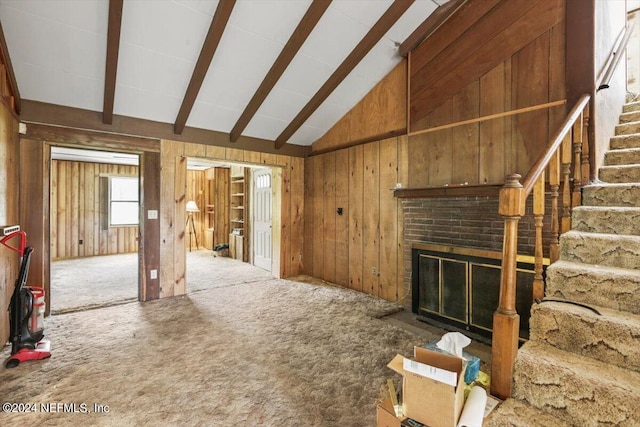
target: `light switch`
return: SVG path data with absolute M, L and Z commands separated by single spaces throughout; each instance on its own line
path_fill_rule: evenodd
M 158 219 L 158 211 L 156 210 L 148 210 L 148 219 Z

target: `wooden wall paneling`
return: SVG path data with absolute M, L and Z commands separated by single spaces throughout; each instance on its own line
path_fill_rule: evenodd
M 425 129 L 421 119 L 444 100 L 458 92 L 470 82 L 478 78 L 546 32 L 564 18 L 564 0 L 539 0 L 535 2 L 515 1 L 503 2 L 481 21 L 483 30 L 472 37 L 461 38 L 459 42 L 453 43 L 433 61 L 433 67 L 427 66 L 413 76 L 411 83 L 411 131 Z M 500 8 L 511 10 L 509 14 L 496 13 Z M 478 46 L 478 40 L 488 40 L 492 36 L 490 42 Z M 456 69 L 455 73 L 450 71 Z
M 349 287 L 359 291 L 364 291 L 363 284 L 363 260 L 364 242 L 363 238 L 364 196 L 364 146 L 356 146 L 348 149 L 349 155 L 349 244 L 348 248 L 349 252 Z
M 316 157 L 313 163 L 313 174 L 314 190 L 312 195 L 314 210 L 312 211 L 314 228 L 312 240 L 313 244 L 313 265 L 312 276 L 318 278 L 324 279 L 324 209 L 325 197 L 323 196 L 324 176 L 324 162 L 325 156 L 321 155 Z
M 5 104 L 0 103 L 0 201 L 0 225 L 15 225 L 19 223 L 20 188 L 19 161 L 18 124 L 11 111 Z M 0 278 L 0 306 L 3 313 L 0 317 L 0 342 L 5 343 L 9 335 L 9 317 L 6 313 L 9 306 L 15 283 L 19 273 L 19 259 L 18 254 L 1 245 L 0 250 L 0 270 L 2 274 Z
M 393 189 L 398 181 L 398 137 L 384 140 L 379 143 L 379 227 L 380 231 L 379 238 L 379 296 L 390 301 L 398 301 L 398 279 L 397 275 L 398 267 L 398 217 L 397 200 L 394 196 Z
M 306 230 L 305 219 L 305 198 L 304 194 L 305 186 L 305 164 L 304 159 L 296 157 L 290 157 L 290 208 L 290 249 L 289 247 L 291 263 L 285 277 L 298 275 L 303 273 L 304 261 L 306 257 L 303 260 L 303 246 L 305 242 Z
M 429 160 L 430 143 L 433 137 L 433 134 L 422 134 L 408 137 L 408 143 L 407 147 L 409 151 L 411 160 L 408 165 L 409 169 L 407 182 L 403 183 L 403 185 L 409 188 L 427 188 L 430 184 L 428 171 L 430 167 Z
M 536 39 L 513 56 L 512 61 L 513 89 L 512 96 L 514 109 L 548 102 L 549 90 L 549 33 L 547 32 Z M 531 166 L 536 160 L 548 142 L 548 112 L 543 109 L 514 116 L 513 140 L 516 144 L 516 171 L 524 177 L 528 172 Z
M 405 288 L 405 266 L 404 235 L 404 215 L 402 203 L 402 199 L 396 198 L 396 206 L 398 222 L 398 229 L 397 233 L 398 237 L 397 246 L 398 260 L 397 264 L 398 302 L 402 302 L 409 295 L 410 287 Z M 406 187 L 409 180 L 409 138 L 405 135 L 398 137 L 398 173 L 397 178 L 402 187 Z
M 277 163 L 281 168 L 274 168 L 274 171 L 278 169 L 281 175 L 281 190 L 280 215 L 282 219 L 280 221 L 280 246 L 273 245 L 274 248 L 280 247 L 280 266 L 279 277 L 286 277 L 287 272 L 291 271 L 293 259 L 291 251 L 291 170 L 289 162 L 290 156 L 277 156 Z M 279 218 L 274 209 L 274 220 Z M 274 191 L 274 202 L 278 193 Z M 248 157 L 245 153 L 245 159 Z
M 508 140 L 511 135 L 506 133 L 506 122 L 510 118 L 502 118 L 487 121 L 480 123 L 479 136 L 479 177 L 478 182 L 482 184 L 494 184 L 504 182 L 505 172 L 505 146 L 509 144 Z M 510 87 L 507 87 L 507 81 L 504 61 L 479 79 L 480 90 L 479 105 L 480 116 L 494 114 L 506 111 L 505 104 L 505 93 L 510 94 Z M 510 83 L 510 72 L 508 78 Z
M 57 168 L 53 161 L 52 163 L 51 168 L 50 188 L 51 194 L 51 206 L 50 210 L 52 226 L 51 229 L 51 235 L 49 243 L 50 249 L 50 254 L 52 259 L 57 258 L 57 226 L 53 224 L 57 219 L 57 196 L 58 192 L 57 187 L 58 179 L 57 172 Z
M 272 153 L 260 153 L 260 163 L 264 165 L 276 165 L 277 163 L 277 155 Z
M 282 202 L 284 198 L 277 195 L 283 195 L 283 172 L 281 167 L 271 168 L 272 180 L 272 248 L 279 248 L 279 250 L 272 250 L 272 255 L 271 274 L 280 279 L 283 275 L 282 268 L 285 266 L 281 259 L 283 252 L 286 252 L 282 239 L 283 211 L 283 206 Z M 249 182 L 249 174 L 245 174 L 245 182 Z M 287 218 L 289 216 L 285 214 Z
M 181 295 L 186 294 L 186 240 L 185 236 L 186 224 L 186 186 L 187 158 L 182 155 L 175 158 L 175 219 L 176 231 L 175 235 L 174 264 L 175 271 L 174 276 L 175 280 L 174 289 L 174 295 Z
M 229 235 L 231 231 L 230 226 L 230 169 L 226 168 L 216 167 L 214 174 L 214 207 L 215 211 L 214 228 L 214 246 L 225 243 L 229 244 Z
M 363 252 L 363 291 L 375 296 L 379 296 L 380 247 L 380 169 L 379 142 L 374 142 L 364 145 L 363 150 L 364 180 L 363 191 L 363 241 L 364 245 Z
M 349 202 L 349 157 L 347 149 L 336 152 L 335 163 L 335 206 L 336 210 L 334 211 L 335 219 L 336 242 L 335 253 L 335 271 L 336 269 L 335 283 L 341 286 L 349 287 Z M 341 213 L 336 212 L 341 208 Z
M 54 218 L 56 218 L 57 226 L 56 228 L 58 232 L 57 250 L 62 256 L 66 256 L 68 247 L 65 245 L 67 232 L 67 213 L 66 206 L 68 206 L 66 198 L 67 194 L 66 193 L 67 188 L 66 183 L 66 169 L 67 162 L 63 163 L 59 163 L 58 167 L 57 180 L 58 187 L 56 212 Z
M 322 154 L 324 171 L 323 174 L 324 178 L 323 193 L 323 221 L 324 225 L 323 230 L 324 243 L 323 254 L 323 279 L 332 283 L 336 283 L 336 185 L 336 152 Z
M 235 148 L 226 148 L 225 151 L 225 157 L 227 160 L 234 161 L 243 162 L 244 160 L 244 150 Z
M 190 157 L 201 158 L 206 157 L 207 151 L 207 145 L 189 143 L 185 143 L 184 154 L 185 156 Z
M 254 164 L 260 164 L 261 162 L 261 153 L 252 151 L 246 151 L 244 154 L 244 162 Z M 282 157 L 289 157 L 287 156 L 279 156 Z
M 394 134 L 406 132 L 406 123 L 407 105 L 406 101 L 407 61 L 403 60 L 365 95 L 363 99 L 340 119 L 336 124 L 312 145 L 312 152 L 334 148 L 342 147 L 351 142 L 384 137 Z
M 565 62 L 566 51 L 565 48 L 565 34 L 566 26 L 564 20 L 551 29 L 549 33 L 549 75 L 548 79 L 549 85 L 549 92 L 548 99 L 553 100 L 562 99 L 566 97 Z M 566 116 L 567 108 L 573 107 L 565 105 L 552 108 L 548 110 L 548 140 L 551 139 Z M 583 181 L 588 180 L 589 177 L 583 177 Z
M 453 130 L 450 128 L 428 134 L 427 144 L 420 149 L 427 149 L 428 181 L 430 186 L 440 186 L 447 185 L 452 183 L 452 164 L 453 149 L 452 145 L 453 139 Z M 453 101 L 450 99 L 431 113 L 431 125 L 436 126 L 452 122 L 453 110 Z
M 194 200 L 201 211 L 193 213 L 194 226 L 196 235 L 192 237 L 192 248 L 198 249 L 200 247 L 204 247 L 204 240 L 206 225 L 205 217 L 206 213 L 205 186 L 205 172 L 200 170 L 187 170 L 187 184 L 186 201 Z M 188 239 L 189 229 L 185 230 L 187 234 L 186 238 Z M 196 247 L 196 237 L 199 247 L 197 248 Z
M 27 232 L 27 245 L 33 248 L 27 284 L 29 286 L 40 286 L 45 288 L 45 298 L 49 299 L 50 289 L 48 277 L 45 277 L 45 258 L 47 254 L 45 242 L 45 216 L 41 213 L 46 212 L 44 200 L 48 201 L 48 196 L 45 192 L 50 188 L 45 182 L 44 147 L 40 141 L 21 139 L 19 146 L 20 151 L 19 158 L 20 170 L 28 170 L 29 173 L 20 174 L 19 208 L 20 216 L 19 222 L 23 231 Z M 46 301 L 49 310 L 50 301 Z
M 453 157 L 451 182 L 454 184 L 474 184 L 479 182 L 479 153 L 480 149 L 479 140 L 479 123 L 474 123 L 451 128 L 452 134 Z M 453 115 L 452 120 L 455 122 L 479 117 L 479 79 L 472 82 L 459 93 L 454 96 L 452 102 Z M 466 165 L 463 167 L 453 167 L 453 165 Z
M 140 281 L 140 299 L 144 301 L 158 299 L 160 295 L 160 279 L 151 279 L 151 270 L 159 271 L 161 258 L 160 250 L 161 244 L 161 238 L 160 219 L 149 219 L 147 212 L 151 210 L 159 210 L 161 205 L 160 201 L 161 195 L 161 157 L 159 153 L 146 152 L 141 155 L 142 203 L 142 240 L 141 244 Z
M 183 153 L 183 143 L 167 140 L 161 140 L 160 192 L 160 247 L 159 298 L 174 296 L 176 279 L 178 275 L 174 264 L 175 260 L 174 251 L 180 251 L 175 241 L 180 229 L 184 233 L 184 223 L 180 224 L 176 214 L 175 184 L 176 180 L 176 161 Z
M 315 191 L 315 163 L 318 157 L 309 157 L 304 160 L 304 190 L 303 194 L 304 202 L 304 225 L 303 268 L 303 273 L 312 277 L 314 272 L 313 262 L 314 242 L 313 238 L 315 226 L 315 199 L 314 195 Z
M 85 229 L 87 224 L 86 216 L 85 201 L 87 196 L 86 185 L 84 180 L 87 163 L 78 163 L 78 202 L 77 206 L 78 214 L 77 237 L 77 256 L 86 257 L 85 235 L 86 233 Z
M 206 145 L 206 155 L 205 153 L 206 158 L 213 159 L 219 159 L 221 160 L 226 158 L 226 149 L 225 147 L 210 145 Z

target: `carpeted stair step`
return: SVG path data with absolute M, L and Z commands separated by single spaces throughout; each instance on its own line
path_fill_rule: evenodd
M 640 207 L 619 207 L 597 206 L 580 206 L 573 209 L 571 222 L 573 230 L 587 232 L 611 234 L 632 235 L 640 236 Z
M 640 237 L 634 236 L 593 233 L 588 233 L 572 230 L 560 236 L 560 260 L 589 264 L 602 265 L 640 270 Z
M 640 101 L 635 101 L 637 102 L 630 102 L 624 105 L 623 108 L 623 113 L 625 113 L 635 111 L 640 111 Z
M 493 411 L 489 415 L 483 422 L 483 427 L 571 427 L 571 424 L 557 418 L 523 401 L 511 398 L 503 402 Z
M 628 148 L 626 149 L 609 150 L 605 154 L 604 164 L 609 166 L 614 165 L 625 165 L 640 164 L 640 148 Z
M 640 271 L 636 270 L 569 262 L 561 260 L 553 264 L 546 269 L 547 278 L 545 291 L 546 297 L 570 300 L 628 312 L 640 315 Z
M 636 122 L 632 122 L 621 124 L 616 125 L 615 130 L 615 135 L 626 135 L 640 133 L 640 121 Z
M 610 365 L 596 360 L 564 351 L 544 343 L 529 341 L 520 348 L 515 364 L 513 397 L 526 401 L 530 404 L 574 426 L 589 427 L 594 426 L 640 426 L 640 406 L 637 400 L 640 392 L 640 373 Z
M 599 173 L 598 175 L 600 180 L 609 183 L 623 183 L 640 182 L 640 165 L 618 165 L 614 166 L 603 166 L 599 169 Z
M 616 150 L 617 149 L 640 148 L 640 134 L 632 134 L 630 135 L 623 135 L 615 136 L 610 138 L 610 149 Z
M 549 301 L 533 305 L 531 310 L 530 327 L 530 341 L 544 342 L 560 349 L 624 368 L 640 372 L 640 316 L 625 312 L 594 306 L 600 315 L 587 308 L 567 303 Z
M 592 206 L 612 206 L 635 207 L 640 207 L 640 184 L 631 183 L 619 184 L 614 184 L 601 183 L 597 184 L 593 184 L 583 187 L 583 205 Z
M 620 123 L 623 123 L 636 122 L 640 121 L 640 111 L 633 111 L 629 112 L 623 112 L 620 116 Z

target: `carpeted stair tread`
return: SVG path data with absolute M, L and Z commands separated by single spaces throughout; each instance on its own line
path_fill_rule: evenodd
M 560 258 L 567 261 L 598 265 L 602 265 L 640 270 L 640 237 L 636 236 L 590 233 L 571 230 L 560 237 Z
M 623 107 L 623 113 L 625 113 L 635 111 L 640 111 L 640 101 L 635 101 L 637 102 L 632 102 L 626 103 Z
M 580 206 L 573 209 L 571 223 L 573 229 L 578 231 L 600 233 L 630 235 L 635 235 L 640 236 L 640 207 L 620 207 L 598 206 Z
M 640 148 L 627 148 L 623 149 L 616 149 L 610 150 L 605 153 L 604 164 L 608 166 L 615 165 L 625 165 L 640 164 Z
M 590 206 L 612 206 L 635 207 L 640 207 L 640 183 L 613 184 L 605 183 L 597 183 L 583 187 L 583 205 Z
M 607 364 L 596 360 L 571 353 L 540 342 L 529 341 L 520 348 L 515 366 L 513 397 L 523 400 L 540 409 L 575 426 L 587 427 L 594 426 L 640 426 L 640 405 L 638 401 L 640 394 L 640 373 Z
M 523 401 L 510 398 L 501 403 L 483 422 L 483 427 L 571 427 L 571 424 L 557 418 Z
M 560 349 L 607 363 L 640 372 L 640 316 L 629 313 L 601 307 L 593 306 L 601 314 L 597 314 L 588 308 L 566 303 L 548 301 L 532 305 L 530 323 L 530 340 L 540 342 L 545 342 Z
M 620 116 L 620 123 L 624 123 L 635 122 L 640 121 L 640 111 L 632 111 L 628 112 L 623 112 Z
M 626 135 L 640 133 L 640 121 L 634 121 L 636 122 L 632 122 L 621 124 L 616 125 L 615 130 L 615 135 Z
M 640 182 L 640 165 L 635 164 L 633 165 L 625 165 L 603 166 L 599 168 L 599 179 L 608 183 L 623 183 Z
M 640 148 L 640 134 L 632 134 L 630 135 L 623 135 L 615 136 L 610 138 L 610 149 L 616 150 L 619 149 Z
M 636 270 L 578 263 L 560 260 L 547 268 L 546 296 L 550 298 L 561 298 L 612 309 L 626 311 L 640 316 L 640 271 Z

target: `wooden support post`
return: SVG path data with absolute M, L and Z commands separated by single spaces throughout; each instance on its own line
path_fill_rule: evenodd
M 542 299 L 544 295 L 543 264 L 543 221 L 545 210 L 545 173 L 543 172 L 533 188 L 533 212 L 535 223 L 535 252 L 533 288 L 533 299 Z
M 571 163 L 572 159 L 571 152 L 571 137 L 569 133 L 564 139 L 561 146 L 562 178 L 563 185 L 562 196 L 562 203 L 561 234 L 570 230 L 571 214 Z
M 573 156 L 574 154 L 573 163 L 573 188 L 571 206 L 574 207 L 581 205 L 581 191 L 583 183 L 581 175 L 582 173 L 581 157 L 582 147 L 582 135 L 583 137 L 582 119 L 577 119 L 573 126 L 572 135 Z
M 582 166 L 581 164 L 582 172 L 582 185 L 585 185 L 589 183 L 591 179 L 590 155 L 589 136 L 588 130 L 589 124 L 589 105 L 588 103 L 583 111 L 582 120 L 582 124 L 583 128 L 582 133 Z
M 560 169 L 559 154 L 556 150 L 550 161 L 548 168 L 551 203 L 551 239 L 549 252 L 550 262 L 553 263 L 559 259 L 559 220 L 558 203 L 560 183 Z
M 499 300 L 499 305 L 493 317 L 492 361 L 491 370 L 492 375 L 491 388 L 491 394 L 500 398 L 505 399 L 511 396 L 513 371 L 518 348 L 519 318 L 515 308 L 516 292 L 518 224 L 525 211 L 524 189 L 520 183 L 521 175 L 516 174 L 507 176 L 505 186 L 500 190 L 499 213 L 505 219 L 504 232 L 503 253 Z

